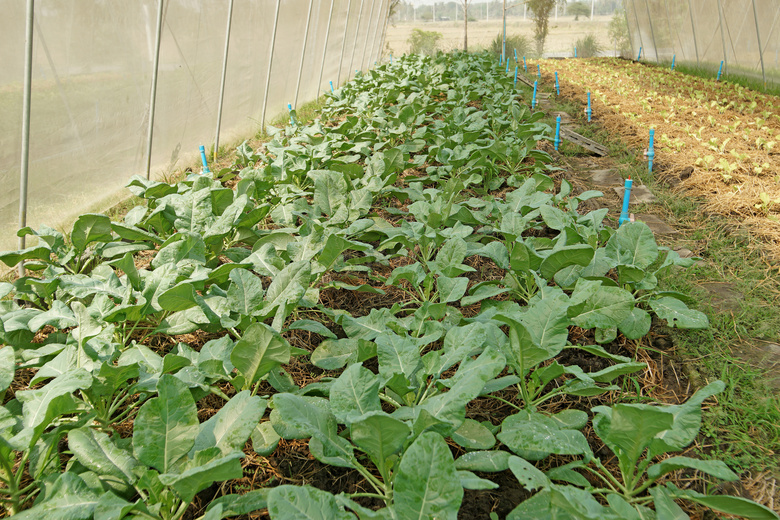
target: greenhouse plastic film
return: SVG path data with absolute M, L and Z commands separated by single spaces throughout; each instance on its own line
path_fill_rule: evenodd
M 70 231 L 66 220 L 84 212 L 99 209 L 126 192 L 122 189 L 132 175 L 145 173 L 158 0 L 115 2 L 72 0 L 38 0 L 35 4 L 33 52 L 29 185 L 27 223 L 34 228 L 44 224 Z M 199 145 L 214 144 L 229 0 L 164 0 L 151 160 L 152 177 L 169 174 L 192 163 Z M 313 0 L 298 97 L 299 105 L 320 95 L 331 80 L 336 84 L 343 49 L 341 84 L 378 59 L 380 48 L 374 39 L 380 37 L 386 15 L 385 2 L 378 0 L 370 19 L 371 0 L 334 0 L 331 28 L 327 31 L 331 0 Z M 234 5 L 219 144 L 231 146 L 260 130 L 276 0 L 243 0 Z M 4 67 L 0 75 L 0 176 L 4 188 L 0 194 L 0 250 L 17 247 L 24 54 L 25 1 L 0 0 L 4 41 L 0 53 Z M 266 123 L 282 112 L 294 101 L 310 0 L 281 0 L 267 106 Z M 322 69 L 322 84 L 317 85 Z
M 776 0 L 626 0 L 626 15 L 631 35 L 634 56 L 638 56 L 642 46 L 642 58 L 650 61 L 671 62 L 675 55 L 678 63 L 683 62 L 712 70 L 714 75 L 723 61 L 725 74 L 736 74 L 775 83 L 780 82 L 780 9 Z

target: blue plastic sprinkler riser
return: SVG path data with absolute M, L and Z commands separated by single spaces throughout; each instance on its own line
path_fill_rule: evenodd
M 289 102 L 288 105 L 288 110 L 290 114 L 290 122 L 292 126 L 293 124 L 294 126 L 295 122 L 292 115 L 292 106 Z
M 642 47 L 640 47 L 637 59 L 637 61 L 641 60 L 642 51 Z
M 393 64 L 393 56 L 394 55 L 390 54 L 390 63 Z
M 509 62 L 507 59 L 505 65 L 505 73 L 508 74 L 509 72 Z
M 673 58 L 671 66 L 671 70 L 673 71 L 675 67 L 676 58 L 676 54 L 673 54 Z
M 589 91 L 587 94 L 587 107 L 586 111 L 587 117 L 588 122 L 591 122 L 592 111 L 591 106 L 591 94 Z
M 517 54 L 517 50 L 515 49 L 513 49 L 514 53 L 515 60 L 516 62 L 518 61 Z
M 526 58 L 527 57 L 523 56 L 524 66 L 524 72 L 528 73 L 527 72 L 527 67 Z
M 560 92 L 558 76 L 558 72 L 556 70 L 555 72 L 555 84 L 557 95 L 560 96 Z
M 717 81 L 720 81 L 724 63 L 724 61 L 721 61 L 717 76 Z
M 561 116 L 559 115 L 556 119 L 556 130 L 554 142 L 554 147 L 557 152 L 561 141 L 560 138 Z
M 328 82 L 330 83 L 330 88 L 332 93 L 334 92 L 334 88 L 333 83 L 332 81 Z
M 577 48 L 575 45 L 574 50 L 574 58 L 577 58 Z
M 205 148 L 202 144 L 199 148 L 200 153 L 203 167 L 203 173 L 212 173 L 208 166 L 206 155 Z
M 533 92 L 531 108 L 534 109 L 536 104 L 536 100 L 538 84 L 538 81 L 535 81 L 534 84 L 534 88 Z
M 514 82 L 515 87 L 517 83 L 518 73 L 519 68 L 517 65 L 515 68 L 514 81 Z
M 632 181 L 630 175 L 629 178 L 625 180 L 624 187 L 623 203 L 622 208 L 621 214 L 619 220 L 619 226 L 621 226 L 626 222 L 630 221 L 629 209 L 630 193 L 631 193 Z
M 654 136 L 655 130 L 650 128 L 649 133 L 649 145 L 647 154 L 648 158 L 648 172 L 652 173 L 653 164 L 655 152 L 654 154 Z
M 537 74 L 538 78 L 541 78 L 541 75 L 540 66 L 541 65 L 537 64 Z

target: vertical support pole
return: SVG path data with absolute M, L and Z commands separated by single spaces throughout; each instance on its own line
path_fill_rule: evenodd
M 319 97 L 320 92 L 320 88 L 322 84 L 322 80 L 324 72 L 324 67 L 326 58 L 330 32 L 335 1 L 336 0 L 331 0 L 328 22 L 326 30 L 325 40 L 323 46 L 323 52 L 322 57 L 321 68 L 317 85 L 317 97 Z M 332 82 L 331 80 L 331 91 L 333 91 Z
M 717 0 L 719 22 L 722 42 L 723 56 L 723 60 L 726 65 L 726 74 L 728 74 L 727 47 L 726 49 L 724 26 L 724 22 L 722 14 L 722 9 L 721 0 Z
M 23 104 L 22 132 L 19 198 L 19 229 L 27 226 L 27 207 L 28 185 L 29 155 L 31 100 L 32 65 L 33 45 L 34 9 L 34 0 L 27 0 L 25 34 L 25 62 Z M 18 266 L 18 274 L 20 278 L 26 274 L 23 260 Z M 25 249 L 25 236 L 18 238 L 19 249 Z
M 556 119 L 556 126 L 554 142 L 554 148 L 557 152 L 561 141 L 560 137 L 561 117 L 561 116 L 559 115 Z
M 158 7 L 156 31 L 155 49 L 150 99 L 149 118 L 149 123 L 147 135 L 147 153 L 146 176 L 148 180 L 150 177 L 151 159 L 153 139 L 153 134 L 155 111 L 158 73 L 159 67 L 159 57 L 161 41 L 161 35 L 163 12 L 163 0 L 158 0 Z
M 754 13 L 754 16 L 756 31 L 760 60 L 762 71 L 764 90 L 766 90 L 766 78 L 764 62 L 763 57 L 763 50 L 761 44 L 761 40 L 759 32 L 759 26 L 757 16 L 757 12 L 756 7 L 755 0 L 752 0 L 752 5 Z
M 664 0 L 664 4 L 667 21 L 667 25 L 669 37 L 672 42 L 673 48 L 673 56 L 676 55 L 676 47 L 673 42 L 675 41 L 672 37 L 672 29 L 671 22 L 669 14 L 668 5 L 668 1 Z
M 502 45 L 501 64 L 504 60 L 506 55 L 506 11 L 507 9 L 506 4 L 506 0 L 503 0 L 503 34 Z
M 639 55 L 641 56 L 641 51 L 644 46 L 642 37 L 642 33 L 640 24 L 638 18 L 636 6 L 636 0 L 632 0 L 632 4 L 638 33 L 640 41 L 640 51 Z M 637 62 L 639 59 L 638 57 Z
M 352 52 L 350 62 L 349 70 L 351 71 L 358 39 L 362 18 L 363 10 L 363 6 L 366 0 L 361 0 L 361 2 L 356 30 L 355 35 Z
M 348 26 L 351 10 L 351 6 L 352 0 L 348 0 L 347 13 L 345 24 L 344 35 L 342 44 L 341 57 L 339 63 L 339 68 L 337 78 L 337 86 L 340 86 L 340 82 L 341 74 L 343 66 L 344 56 L 347 38 L 346 33 Z M 413 6 L 413 14 L 415 9 Z
M 361 71 L 367 68 L 366 61 L 366 52 L 368 45 L 371 25 L 372 25 L 373 14 L 376 3 L 374 0 L 371 4 L 371 8 L 369 12 L 369 16 L 367 21 L 366 38 L 360 63 L 360 69 Z
M 297 111 L 297 101 L 298 103 L 300 85 L 303 71 L 303 67 L 306 54 L 307 44 L 312 12 L 313 6 L 313 0 L 309 0 L 309 5 L 307 18 L 302 47 L 298 78 L 296 83 L 296 87 L 293 105 Z
M 651 35 L 653 42 L 654 51 L 656 56 L 656 62 L 659 63 L 659 58 L 658 49 L 655 38 L 654 33 L 654 27 L 652 21 L 652 17 L 649 8 L 648 0 L 645 0 L 646 8 L 649 22 L 651 31 Z
M 381 37 L 379 41 L 379 48 L 376 53 L 377 59 L 381 58 L 382 50 L 384 47 L 386 36 L 387 28 L 389 24 L 389 20 L 390 16 L 389 14 L 390 8 L 390 1 L 388 0 L 386 7 L 387 16 L 386 16 L 384 25 Z M 390 59 L 392 64 L 392 54 L 390 54 Z
M 213 161 L 217 161 L 217 153 L 218 153 L 222 114 L 223 110 L 224 96 L 229 48 L 234 0 L 229 0 L 225 44 L 221 79 L 217 118 L 213 156 Z
M 631 47 L 630 49 L 630 54 L 633 54 L 633 40 L 629 21 L 628 12 L 627 1 L 624 4 L 624 15 L 629 39 L 629 43 Z M 617 40 L 616 42 L 616 57 L 617 55 Z
M 277 32 L 278 22 L 281 0 L 277 0 L 276 4 L 270 49 L 269 56 L 269 63 L 268 65 L 266 82 L 261 119 L 261 130 L 265 132 L 265 119 L 270 88 L 272 67 Z
M 698 67 L 700 63 L 698 47 L 696 36 L 694 18 L 692 9 L 691 0 L 688 0 L 689 6 L 689 10 L 691 21 L 692 32 L 695 50 L 696 54 L 697 65 Z
M 375 25 L 375 29 L 374 36 L 371 43 L 371 48 L 368 59 L 370 67 L 371 59 L 376 63 L 379 61 L 375 54 L 375 50 L 378 38 L 380 37 L 380 28 L 379 23 L 385 10 L 385 0 L 380 0 L 380 8 L 378 12 L 377 19 Z

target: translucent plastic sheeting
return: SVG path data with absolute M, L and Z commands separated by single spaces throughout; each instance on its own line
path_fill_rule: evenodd
M 69 231 L 67 222 L 78 214 L 99 209 L 125 192 L 122 188 L 133 174 L 145 175 L 158 0 L 37 0 L 35 4 L 33 52 L 29 189 L 27 223 L 35 229 L 43 224 Z M 163 176 L 192 163 L 200 144 L 208 146 L 214 143 L 225 42 L 229 0 L 164 0 L 151 163 L 153 176 Z M 281 0 L 266 111 L 266 123 L 287 110 L 287 103 L 294 103 L 310 3 L 312 7 L 298 96 L 299 105 L 329 89 L 329 80 L 337 87 L 341 67 L 341 84 L 380 58 L 381 36 L 387 13 L 387 0 Z M 260 128 L 277 0 L 234 0 L 220 138 L 220 143 L 230 145 L 254 135 Z M 0 0 L 0 29 L 5 38 L 0 49 L 0 227 L 0 250 L 17 248 L 24 56 L 25 0 Z
M 780 83 L 780 5 L 777 0 L 625 0 L 627 21 L 631 37 L 634 55 L 638 57 L 641 46 L 643 59 L 661 62 L 671 62 L 674 56 L 677 61 L 712 69 L 715 74 L 723 61 L 723 74 L 737 74 L 776 83 Z

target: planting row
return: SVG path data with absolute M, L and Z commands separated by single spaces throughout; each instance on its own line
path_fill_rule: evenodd
M 507 518 L 685 518 L 677 498 L 752 518 L 776 518 L 770 510 L 742 498 L 704 495 L 666 482 L 667 474 L 685 468 L 730 481 L 738 478 L 723 462 L 662 455 L 684 450 L 698 435 L 702 402 L 724 388 L 714 381 L 680 405 L 619 404 L 588 407 L 574 399 L 620 392 L 619 382 L 645 366 L 608 348 L 618 335 L 637 341 L 648 333 L 654 316 L 675 328 L 706 328 L 707 316 L 687 307 L 688 297 L 658 287 L 658 274 L 693 263 L 658 245 L 648 227 L 638 222 L 613 229 L 605 225 L 606 209 L 580 214 L 579 203 L 600 193 L 574 194 L 568 181 L 556 179 L 550 156 L 535 146 L 551 132 L 523 102 L 523 96 L 488 56 L 460 56 L 408 57 L 374 69 L 333 94 L 319 122 L 278 129 L 260 151 L 239 146 L 234 167 L 210 177 L 194 174 L 176 186 L 135 177 L 128 189 L 146 201 L 118 221 L 92 214 L 79 216 L 68 238 L 51 228 L 21 230 L 40 242 L 27 250 L 0 254 L 9 267 L 23 261 L 32 275 L 1 285 L 0 348 L 0 501 L 19 518 L 182 518 L 203 490 L 244 476 L 241 459 L 250 452 L 267 457 L 282 450 L 283 440 L 307 439 L 310 455 L 322 464 L 351 470 L 362 477 L 361 488 L 347 492 L 286 484 L 221 496 L 192 515 L 213 520 L 266 509 L 271 518 L 456 518 L 466 490 L 496 489 L 490 474 L 510 471 L 533 496 L 517 505 Z M 468 410 L 488 398 L 506 403 L 512 411 L 491 421 L 476 421 Z M 593 371 L 561 361 L 568 350 L 603 359 L 603 368 Z M 582 431 L 588 424 L 617 459 L 617 466 L 596 455 Z M 305 385 L 289 369 L 294 362 L 323 373 Z M 202 403 L 217 400 L 221 407 L 212 417 L 202 417 Z M 303 330 L 312 341 L 296 348 L 290 341 Z M 575 329 L 594 342 L 572 343 L 569 333 Z

